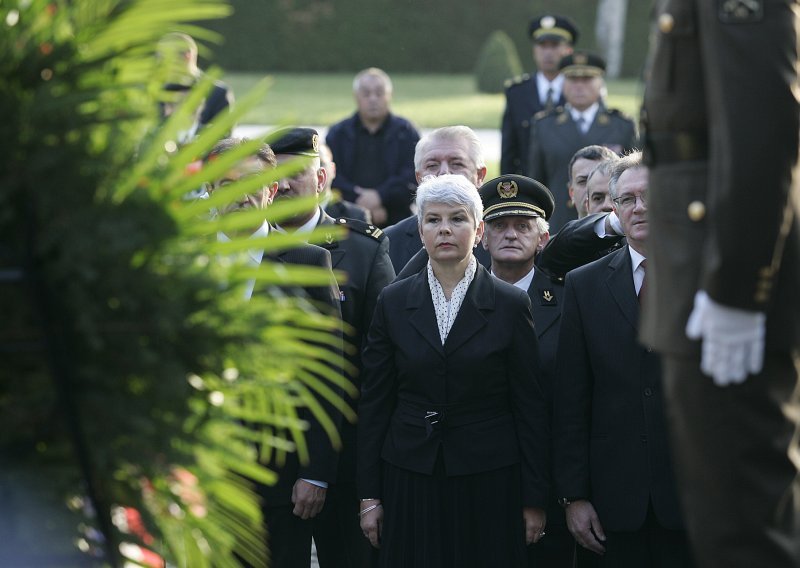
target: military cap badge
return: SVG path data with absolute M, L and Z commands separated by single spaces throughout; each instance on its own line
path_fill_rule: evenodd
M 512 198 L 516 197 L 518 193 L 518 187 L 515 181 L 511 180 L 505 180 L 498 183 L 497 188 L 498 194 L 501 198 L 505 199 Z

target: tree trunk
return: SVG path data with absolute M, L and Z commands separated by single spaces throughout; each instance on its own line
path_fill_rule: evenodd
M 628 0 L 598 0 L 598 6 L 595 32 L 598 46 L 607 62 L 607 77 L 616 79 L 621 74 L 624 48 L 625 28 Z

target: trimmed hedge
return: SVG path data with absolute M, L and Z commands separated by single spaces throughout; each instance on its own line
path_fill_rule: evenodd
M 214 62 L 231 71 L 271 72 L 299 71 L 354 72 L 372 65 L 384 68 L 387 72 L 440 73 L 470 73 L 475 67 L 481 47 L 494 30 L 505 31 L 513 41 L 524 69 L 532 69 L 530 44 L 527 35 L 528 23 L 533 16 L 550 11 L 571 15 L 581 29 L 580 48 L 595 48 L 594 27 L 596 3 L 583 0 L 539 0 L 525 3 L 514 0 L 435 0 L 280 0 L 229 0 L 235 11 L 231 17 L 212 23 L 210 27 L 226 38 L 222 46 L 214 46 Z M 622 74 L 637 77 L 642 66 L 647 43 L 648 2 L 629 2 L 626 58 Z
M 523 69 L 511 38 L 505 32 L 497 30 L 490 35 L 480 52 L 475 69 L 476 86 L 479 92 L 488 93 L 503 93 L 505 80 L 520 74 Z

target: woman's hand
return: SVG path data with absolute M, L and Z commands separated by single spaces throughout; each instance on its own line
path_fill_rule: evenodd
M 383 508 L 379 499 L 369 499 L 371 500 L 361 501 L 360 508 L 360 525 L 364 536 L 368 538 L 372 546 L 376 548 L 380 548 L 380 539 L 382 530 L 383 516 Z
M 545 534 L 546 514 L 544 509 L 526 507 L 522 509 L 525 526 L 526 544 L 528 545 L 537 543 Z

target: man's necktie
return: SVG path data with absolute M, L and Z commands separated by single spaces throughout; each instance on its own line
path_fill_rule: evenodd
M 644 274 L 638 295 L 638 299 L 641 306 L 646 296 L 647 280 L 646 259 L 640 263 L 640 267 L 641 267 Z
M 550 110 L 554 107 L 555 103 L 554 98 L 554 91 L 552 87 L 553 86 L 549 86 L 546 93 L 545 102 L 545 109 Z

